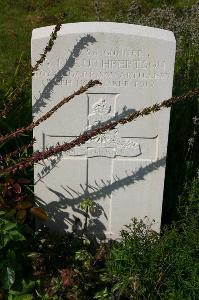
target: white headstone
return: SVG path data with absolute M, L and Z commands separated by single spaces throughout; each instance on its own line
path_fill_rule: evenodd
M 51 117 L 34 130 L 34 135 L 36 139 L 35 150 L 41 150 L 60 142 L 71 141 L 86 129 L 90 128 L 95 124 L 123 116 L 127 114 L 171 97 L 172 93 L 173 75 L 175 55 L 175 39 L 172 32 L 155 28 L 126 24 L 89 22 L 63 25 L 51 52 L 47 54 L 47 58 L 33 77 L 33 114 L 35 119 L 42 115 L 65 97 L 92 79 L 97 79 L 102 82 L 102 86 L 96 86 L 65 105 Z M 85 199 L 89 198 L 94 201 L 95 207 L 88 221 L 88 231 L 100 238 L 117 238 L 123 226 L 129 223 L 133 217 L 140 219 L 147 217 L 149 221 L 155 219 L 154 229 L 158 231 L 160 227 L 164 182 L 170 110 L 166 109 L 158 113 L 141 118 L 136 121 L 94 138 L 85 144 L 51 158 L 34 166 L 35 180 L 35 195 L 42 200 L 50 216 L 48 224 L 60 230 L 77 230 L 84 222 L 84 213 L 80 207 L 80 203 Z M 33 29 L 32 40 L 32 65 L 36 62 L 47 43 L 54 26 Z

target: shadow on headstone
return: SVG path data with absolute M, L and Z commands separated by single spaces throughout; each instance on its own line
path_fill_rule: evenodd
M 43 168 L 39 174 L 38 173 L 38 178 L 39 179 L 35 180 L 34 184 L 36 184 L 43 179 L 56 167 L 57 167 L 62 158 L 62 153 L 58 153 L 58 154 L 50 158 L 45 162 L 43 162 Z M 126 108 L 128 107 L 124 106 L 121 113 L 116 112 L 116 114 L 112 117 L 106 121 L 102 122 L 98 122 L 98 124 L 91 126 L 91 128 L 85 130 L 80 134 L 82 134 L 90 130 L 94 130 L 100 126 L 101 127 L 102 127 L 112 122 L 112 121 L 116 121 L 123 118 L 128 116 L 130 114 L 136 112 L 136 110 L 134 109 Z M 51 145 L 54 146 L 56 145 Z
M 95 38 L 89 34 L 87 34 L 87 35 L 81 38 L 74 47 L 68 59 L 66 59 L 66 63 L 47 84 L 44 88 L 40 95 L 40 96 L 32 107 L 32 114 L 36 114 L 41 111 L 41 108 L 46 106 L 46 101 L 48 101 L 55 85 L 56 85 L 61 81 L 63 77 L 67 75 L 67 72 L 71 70 L 75 64 L 75 62 L 78 57 L 83 49 L 92 44 L 96 42 Z
M 127 187 L 139 181 L 144 181 L 147 174 L 151 173 L 156 170 L 165 165 L 166 155 L 160 159 L 144 167 L 141 167 L 135 171 L 129 172 L 126 171 L 126 177 L 120 178 L 117 176 L 114 177 L 114 182 L 110 182 L 108 179 L 106 183 L 102 178 L 101 181 L 95 181 L 95 185 L 90 185 L 83 187 L 81 184 L 82 193 L 78 192 L 74 190 L 68 186 L 61 186 L 65 192 L 61 193 L 51 188 L 47 189 L 54 194 L 55 200 L 48 204 L 45 203 L 41 198 L 37 198 L 37 202 L 44 206 L 45 210 L 49 213 L 49 221 L 47 221 L 46 225 L 53 229 L 63 233 L 67 231 L 70 227 L 74 233 L 78 234 L 82 233 L 83 226 L 82 221 L 75 214 L 79 214 L 84 217 L 86 217 L 85 211 L 80 208 L 80 203 L 84 200 L 88 198 L 95 202 L 96 200 L 105 198 L 106 196 L 111 197 L 111 193 L 121 188 L 125 189 Z M 106 219 L 108 219 L 102 205 L 96 203 L 95 211 L 88 220 L 88 231 L 91 236 L 96 234 L 101 239 L 106 239 L 105 232 L 106 228 L 99 218 L 103 213 Z M 92 192 L 88 192 L 88 188 L 93 190 Z M 65 196 L 68 192 L 69 197 Z M 132 211 L 132 218 L 134 217 Z M 70 210 L 66 211 L 70 208 Z

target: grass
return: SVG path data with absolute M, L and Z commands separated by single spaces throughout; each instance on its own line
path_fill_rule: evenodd
M 34 28 L 55 24 L 57 19 L 56 15 L 62 11 L 66 13 L 65 23 L 76 22 L 95 21 L 97 18 L 94 7 L 94 0 L 33 0 L 19 0 L 15 1 L 11 0 L 0 0 L 0 82 L 0 87 L 8 87 L 12 81 L 20 56 L 22 62 L 29 65 L 30 57 L 30 47 L 31 33 Z M 115 16 L 120 10 L 125 17 L 127 13 L 131 0 L 101 0 L 99 2 L 101 21 L 114 21 Z M 174 4 L 178 7 L 186 5 L 190 5 L 197 1 L 165 1 Z M 162 1 L 148 1 L 141 1 L 149 8 L 159 6 Z M 21 72 L 23 75 L 23 67 Z
M 0 8 L 1 6 L 0 15 L 0 62 L 0 86 L 4 85 L 9 86 L 10 82 L 10 78 L 12 78 L 15 71 L 17 62 L 22 54 L 22 61 L 29 64 L 30 56 L 30 47 L 31 33 L 34 28 L 55 24 L 57 20 L 56 15 L 62 11 L 66 13 L 65 23 L 91 21 L 95 21 L 96 17 L 94 7 L 94 1 L 86 0 L 70 0 L 72 1 L 65 0 L 61 1 L 57 0 L 27 1 L 26 0 L 10 1 L 0 0 Z M 113 18 L 116 12 L 117 7 L 130 3 L 130 1 L 116 1 L 117 5 L 113 5 L 114 1 L 106 2 L 108 1 L 101 1 L 101 5 L 103 9 L 103 14 L 105 14 L 105 19 Z

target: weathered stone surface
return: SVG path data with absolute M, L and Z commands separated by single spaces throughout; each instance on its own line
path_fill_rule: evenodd
M 35 119 L 45 113 L 62 99 L 92 79 L 98 79 L 102 82 L 102 86 L 96 86 L 83 95 L 77 97 L 64 106 L 51 117 L 34 130 L 36 141 L 35 150 L 40 150 L 60 142 L 69 141 L 76 137 L 84 130 L 92 127 L 100 122 L 105 122 L 171 97 L 172 93 L 173 74 L 175 55 L 175 39 L 172 32 L 148 27 L 125 24 L 96 22 L 90 23 L 65 24 L 61 29 L 52 51 L 47 55 L 47 59 L 36 73 L 33 79 L 33 114 Z M 154 229 L 158 231 L 160 226 L 164 181 L 170 110 L 168 109 L 143 118 L 124 126 L 120 126 L 111 132 L 95 137 L 84 145 L 75 148 L 68 152 L 35 165 L 35 192 L 38 198 L 46 203 L 46 208 L 50 215 L 49 225 L 61 230 L 78 230 L 78 226 L 84 222 L 84 214 L 79 206 L 82 200 L 89 198 L 94 201 L 95 207 L 88 223 L 88 230 L 100 238 L 117 238 L 123 225 L 128 224 L 133 217 L 155 219 Z M 44 48 L 54 27 L 35 28 L 32 37 L 32 65 L 38 59 Z

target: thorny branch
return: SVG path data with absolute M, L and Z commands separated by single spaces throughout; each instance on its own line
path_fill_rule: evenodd
M 0 143 L 3 143 L 12 138 L 14 138 L 24 133 L 26 133 L 30 131 L 37 126 L 50 117 L 61 107 L 66 103 L 67 103 L 71 100 L 76 96 L 81 94 L 85 92 L 90 88 L 96 86 L 94 85 L 100 84 L 101 86 L 101 82 L 97 80 L 90 80 L 87 84 L 83 86 L 78 90 L 69 96 L 64 98 L 48 112 L 41 117 L 39 119 L 25 127 L 19 128 L 16 130 L 6 135 L 2 136 L 0 136 Z
M 67 151 L 77 146 L 84 144 L 92 138 L 109 130 L 113 130 L 119 124 L 123 125 L 130 122 L 135 121 L 138 117 L 142 117 L 161 110 L 163 108 L 167 108 L 175 104 L 183 101 L 188 98 L 192 98 L 194 96 L 199 95 L 199 89 L 195 89 L 183 95 L 179 96 L 173 97 L 158 104 L 157 103 L 153 105 L 132 113 L 123 118 L 121 118 L 115 121 L 110 122 L 110 123 L 93 130 L 87 131 L 82 134 L 70 142 L 67 142 L 61 145 L 54 146 L 42 152 L 38 151 L 38 152 L 33 153 L 33 155 L 29 157 L 25 160 L 7 168 L 0 170 L 0 174 L 10 173 L 14 173 L 19 170 L 23 170 L 32 165 L 40 161 L 48 158 L 53 155 L 55 155 L 63 151 Z
M 61 24 L 64 18 L 65 14 L 61 14 L 59 20 L 51 34 L 50 37 L 49 41 L 47 45 L 44 50 L 44 52 L 40 55 L 40 59 L 36 61 L 36 63 L 34 67 L 32 67 L 32 76 L 34 75 L 37 70 L 38 70 L 40 65 L 43 63 L 46 58 L 47 53 L 51 51 L 55 41 L 56 40 L 58 31 L 61 29 L 62 24 Z
M 6 162 L 14 158 L 15 157 L 16 157 L 20 154 L 26 151 L 32 147 L 36 140 L 34 137 L 31 142 L 29 144 L 25 145 L 24 145 L 9 153 L 4 156 L 0 156 L 0 164 L 3 160 L 3 162 Z
M 58 22 L 53 31 L 51 34 L 48 44 L 45 48 L 43 53 L 40 55 L 40 59 L 36 62 L 35 67 L 34 65 L 31 69 L 31 72 L 28 73 L 24 79 L 13 92 L 9 95 L 5 104 L 4 103 L 4 107 L 0 112 L 0 118 L 6 118 L 9 113 L 17 101 L 18 98 L 25 87 L 30 81 L 31 78 L 35 73 L 38 69 L 41 64 L 43 63 L 46 58 L 47 53 L 51 51 L 55 41 L 57 37 L 57 34 L 61 27 L 61 24 L 63 20 L 64 16 L 64 14 L 62 14 L 59 19 Z

